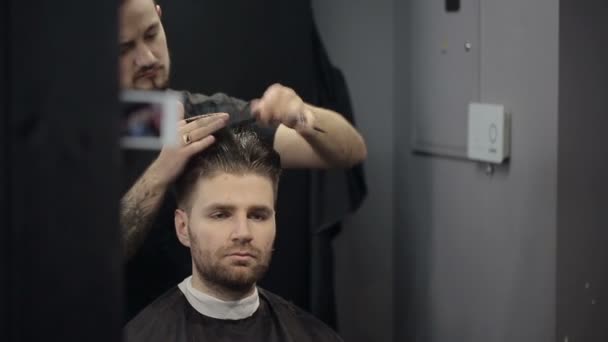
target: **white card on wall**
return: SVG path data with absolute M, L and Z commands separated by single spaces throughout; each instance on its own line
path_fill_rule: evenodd
M 510 115 L 505 112 L 504 106 L 494 104 L 474 103 L 470 103 L 468 113 L 468 131 L 467 156 L 469 159 L 494 163 L 502 163 L 510 154 Z

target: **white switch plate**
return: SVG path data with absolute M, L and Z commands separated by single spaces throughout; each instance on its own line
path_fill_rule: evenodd
M 470 103 L 468 114 L 468 142 L 467 155 L 469 159 L 494 163 L 501 163 L 510 156 L 510 116 L 505 111 L 502 105 L 475 103 Z

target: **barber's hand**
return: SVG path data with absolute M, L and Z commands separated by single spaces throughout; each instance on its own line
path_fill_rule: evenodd
M 251 111 L 257 121 L 267 126 L 274 126 L 282 124 L 299 132 L 310 131 L 314 126 L 314 117 L 311 111 L 300 97 L 296 93 L 293 89 L 284 86 L 280 84 L 274 84 L 266 90 L 261 99 L 256 99 L 251 102 Z
M 184 108 L 180 102 L 178 111 L 180 119 L 178 131 L 179 146 L 164 146 L 156 160 L 152 164 L 149 170 L 153 175 L 157 181 L 163 184 L 168 184 L 174 181 L 183 170 L 190 157 L 211 145 L 215 140 L 212 133 L 226 126 L 230 115 L 223 113 L 215 113 L 187 123 L 183 118 Z

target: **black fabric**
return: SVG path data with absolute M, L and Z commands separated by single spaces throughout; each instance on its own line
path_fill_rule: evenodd
M 316 73 L 314 103 L 319 106 L 333 110 L 339 113 L 354 126 L 356 126 L 354 113 L 347 84 L 342 72 L 332 64 L 315 25 L 313 25 L 312 36 L 314 56 L 314 62 Z M 340 182 L 331 177 L 329 172 L 323 171 L 325 178 L 319 186 L 322 190 L 324 200 L 319 207 L 325 208 L 327 213 L 322 217 L 321 222 L 316 222 L 321 230 L 328 224 L 332 224 L 337 222 L 327 208 L 333 205 L 342 203 L 347 205 L 346 209 L 339 208 L 332 214 L 339 219 L 343 219 L 345 214 L 353 212 L 358 209 L 367 195 L 367 186 L 364 173 L 363 165 L 359 164 L 347 170 L 336 170 L 337 177 L 342 177 Z M 334 185 L 339 186 L 345 182 L 346 188 L 335 189 Z M 331 194 L 342 197 L 340 198 L 330 198 Z
M 174 212 L 176 208 L 176 201 L 172 192 L 168 191 L 150 231 L 137 252 L 127 263 L 126 272 L 126 297 L 127 301 L 126 320 L 130 318 L 168 289 L 192 273 L 191 260 L 189 249 L 183 246 L 177 239 L 174 228 Z M 261 127 L 251 120 L 246 102 L 221 94 L 209 96 L 184 92 L 184 106 L 186 118 L 201 114 L 219 112 L 226 112 L 230 114 L 230 125 L 253 125 L 256 132 L 262 141 L 272 146 L 276 129 Z M 123 194 L 130 188 L 157 156 L 158 152 L 126 150 L 123 153 Z
M 334 262 L 332 242 L 334 238 L 341 230 L 341 222 L 346 216 L 359 208 L 368 193 L 362 164 L 346 170 L 333 170 L 313 171 L 311 181 L 311 218 L 312 222 L 311 243 L 311 266 L 313 270 L 311 280 L 311 312 L 337 330 L 337 318 L 335 304 L 334 275 Z M 333 110 L 343 115 L 351 124 L 355 125 L 355 120 L 348 89 L 345 79 L 341 71 L 332 65 L 315 24 L 313 26 L 312 37 L 314 56 L 314 63 L 316 70 L 314 103 L 319 106 Z
M 309 314 L 294 305 L 267 291 L 259 289 L 260 305 L 257 311 L 250 317 L 240 320 L 222 320 L 205 316 L 197 312 L 189 303 L 179 288 L 174 287 L 146 308 L 125 326 L 125 342 L 164 342 L 168 341 L 179 342 L 193 341 L 202 342 L 208 341 L 219 342 L 225 341 L 236 342 L 240 341 L 247 342 L 304 342 L 309 341 L 319 342 L 342 341 L 340 337 L 323 323 Z
M 97 342 L 120 341 L 122 322 L 122 248 L 117 208 L 119 196 L 118 171 L 118 83 L 117 4 L 110 1 L 87 2 L 34 0 L 30 1 L 8 0 L 0 2 L 0 152 L 0 306 L 0 341 L 30 341 Z

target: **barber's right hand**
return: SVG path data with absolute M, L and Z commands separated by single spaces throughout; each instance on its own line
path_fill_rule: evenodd
M 182 171 L 191 156 L 203 150 L 212 144 L 215 140 L 213 133 L 222 128 L 228 123 L 229 117 L 228 113 L 214 113 L 188 123 L 184 120 L 179 121 L 178 134 L 179 146 L 167 146 L 163 147 L 158 157 L 151 165 L 149 170 L 155 178 L 157 182 L 168 185 L 176 179 Z M 180 102 L 179 114 L 180 118 L 183 118 L 184 108 Z

